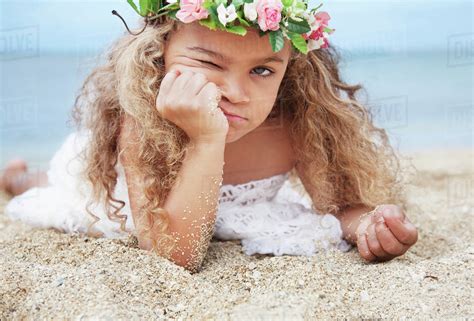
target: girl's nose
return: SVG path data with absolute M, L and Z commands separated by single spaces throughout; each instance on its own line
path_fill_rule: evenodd
M 247 89 L 248 85 L 248 79 L 241 79 L 237 76 L 226 76 L 222 83 L 220 87 L 222 91 L 222 100 L 227 100 L 233 104 L 244 104 L 250 102 L 250 97 Z

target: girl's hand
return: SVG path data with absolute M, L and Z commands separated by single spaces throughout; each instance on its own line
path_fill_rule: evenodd
M 161 83 L 158 95 L 156 101 L 156 108 L 162 117 L 172 122 L 185 131 L 192 141 L 211 143 L 217 141 L 221 142 L 225 140 L 229 126 L 227 119 L 221 109 L 216 107 L 221 98 L 220 90 L 215 83 L 209 82 L 207 78 L 204 74 L 186 70 L 181 71 L 176 69 L 172 70 L 166 74 Z M 213 99 L 216 102 L 213 107 L 211 103 Z
M 379 207 L 377 211 L 363 218 L 356 230 L 358 251 L 363 258 L 368 261 L 387 261 L 403 254 L 418 240 L 418 233 L 416 227 L 412 224 L 404 213 L 397 205 L 388 204 Z

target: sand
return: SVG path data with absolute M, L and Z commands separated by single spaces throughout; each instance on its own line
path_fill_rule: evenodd
M 53 230 L 35 229 L 18 222 L 11 222 L 3 213 L 6 197 L 0 199 L 0 319 L 64 319 L 87 320 L 138 319 L 255 320 L 302 320 L 346 318 L 474 319 L 473 303 L 473 263 L 474 250 L 472 227 L 474 192 L 473 151 L 432 151 L 408 155 L 418 170 L 409 186 L 410 208 L 407 214 L 419 230 L 419 240 L 406 254 L 391 261 L 382 263 L 367 263 L 360 256 L 355 248 L 346 253 L 333 250 L 310 257 L 261 255 L 249 256 L 242 253 L 239 241 L 212 241 L 201 272 L 193 274 L 160 257 L 149 255 L 125 240 L 96 239 L 77 235 L 67 235 Z

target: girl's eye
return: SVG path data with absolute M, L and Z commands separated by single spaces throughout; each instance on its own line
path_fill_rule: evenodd
M 265 67 L 257 67 L 252 70 L 256 70 L 260 69 L 263 70 L 267 70 L 269 73 L 265 75 L 256 73 L 258 76 L 264 78 L 271 76 L 274 72 L 271 70 Z M 199 60 L 199 61 L 204 63 L 209 64 L 217 68 L 221 68 L 219 66 L 211 62 L 207 61 Z
M 254 70 L 261 69 L 261 70 L 265 70 L 269 71 L 269 73 L 265 75 L 261 74 L 257 74 L 261 77 L 264 78 L 271 76 L 274 72 L 271 70 L 265 67 L 257 67 L 255 68 L 254 69 Z
M 209 64 L 215 67 L 220 68 L 219 66 L 213 63 L 208 61 L 198 60 L 199 61 L 203 63 Z

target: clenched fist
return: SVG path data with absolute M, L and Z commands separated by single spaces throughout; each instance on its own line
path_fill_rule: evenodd
M 416 228 L 410 221 L 403 211 L 399 206 L 391 204 L 386 204 L 379 207 L 377 211 L 363 218 L 356 230 L 357 242 L 358 251 L 363 258 L 368 261 L 387 261 L 403 254 L 418 240 L 418 233 Z
M 217 103 L 221 99 L 220 94 L 220 90 L 215 83 L 209 81 L 204 74 L 186 70 L 171 70 L 166 74 L 161 83 L 156 101 L 156 107 L 160 115 L 164 118 L 172 122 L 185 131 L 191 140 L 198 142 L 201 141 L 205 142 L 224 141 L 229 128 L 228 122 L 223 112 L 217 105 L 212 106 L 213 98 L 217 98 Z

